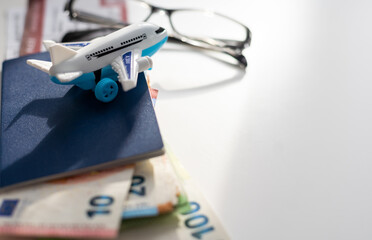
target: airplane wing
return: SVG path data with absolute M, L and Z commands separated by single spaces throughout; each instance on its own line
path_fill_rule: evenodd
M 44 47 L 49 51 L 49 48 L 54 45 L 56 44 L 60 44 L 73 50 L 78 50 L 92 43 L 93 42 L 98 41 L 96 40 L 103 38 L 101 37 L 97 37 L 97 38 L 90 40 L 92 41 L 88 41 L 70 42 L 65 42 L 57 43 L 51 40 L 44 40 L 43 43 Z
M 102 39 L 102 37 L 98 37 L 88 41 L 70 42 L 64 42 L 58 43 L 64 46 L 74 50 L 78 50 L 100 39 Z M 51 43 L 56 43 L 50 40 L 47 40 L 43 42 L 45 47 L 48 49 L 48 48 Z
M 137 81 L 138 73 L 143 71 L 152 67 L 152 62 L 151 58 L 147 57 L 141 57 L 142 50 L 133 50 L 127 52 L 120 56 L 114 59 L 111 65 L 113 69 L 118 75 L 118 79 L 121 84 L 124 91 L 128 91 L 132 89 L 137 86 Z
M 68 83 L 72 81 L 83 74 L 83 72 L 81 71 L 77 72 L 72 72 L 62 73 L 56 74 L 56 76 L 61 83 Z
M 71 42 L 61 43 L 62 45 L 72 49 L 74 50 L 78 50 L 90 44 L 92 42 L 87 41 L 83 41 L 85 42 Z
M 74 50 L 78 50 L 90 44 L 91 43 L 90 41 L 76 42 L 69 42 L 57 43 L 51 40 L 44 40 L 43 43 L 44 47 L 49 51 L 50 47 L 55 46 L 53 45 L 59 44 Z

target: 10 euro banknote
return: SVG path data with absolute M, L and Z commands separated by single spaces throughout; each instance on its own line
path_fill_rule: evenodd
M 122 206 L 124 200 L 128 194 L 134 169 L 133 165 L 101 171 L 98 171 L 30 186 L 1 193 L 0 196 L 0 235 L 16 236 L 27 236 L 89 238 L 113 238 L 117 236 L 121 218 Z

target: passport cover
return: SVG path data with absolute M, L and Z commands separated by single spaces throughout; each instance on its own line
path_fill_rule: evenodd
M 48 180 L 93 170 L 106 168 L 135 162 L 135 161 L 163 154 L 163 144 L 144 73 L 139 73 L 137 87 L 127 92 L 120 91 L 116 99 L 109 103 L 102 103 L 95 98 L 94 92 L 83 90 L 73 85 L 59 85 L 51 82 L 48 75 L 26 64 L 26 59 L 50 60 L 49 53 L 40 53 L 5 61 L 4 60 L 2 77 L 1 110 L 0 188 Z

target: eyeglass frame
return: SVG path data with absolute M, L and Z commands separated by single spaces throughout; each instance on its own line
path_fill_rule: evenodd
M 250 46 L 251 42 L 251 32 L 248 27 L 236 20 L 219 13 L 201 9 L 183 8 L 172 9 L 156 6 L 141 0 L 131 0 L 136 1 L 146 5 L 150 10 L 149 15 L 143 20 L 144 22 L 150 19 L 152 15 L 158 12 L 163 12 L 167 15 L 173 34 L 168 32 L 168 41 L 179 43 L 206 50 L 210 50 L 224 53 L 232 57 L 238 61 L 238 65 L 243 68 L 247 68 L 247 61 L 242 52 L 245 48 Z M 176 28 L 175 28 L 171 17 L 173 13 L 178 11 L 197 11 L 204 12 L 225 18 L 243 27 L 246 33 L 246 37 L 243 41 L 235 40 L 216 39 L 210 37 L 198 38 L 192 37 L 179 33 Z M 122 28 L 132 24 L 115 20 L 97 15 L 74 9 L 73 7 L 75 0 L 68 0 L 65 6 L 65 9 L 69 14 L 70 19 L 90 23 L 94 23 L 112 28 Z

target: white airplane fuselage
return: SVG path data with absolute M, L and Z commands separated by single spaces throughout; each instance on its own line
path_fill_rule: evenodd
M 52 66 L 49 71 L 50 75 L 54 76 L 60 73 L 76 72 L 80 71 L 84 73 L 93 72 L 106 66 L 112 63 L 113 60 L 118 57 L 129 51 L 138 49 L 142 51 L 142 56 L 148 56 L 156 52 L 167 39 L 167 32 L 162 28 L 149 23 L 137 23 L 119 30 L 108 35 L 91 41 L 90 44 L 78 50 L 77 51 L 76 55 Z

